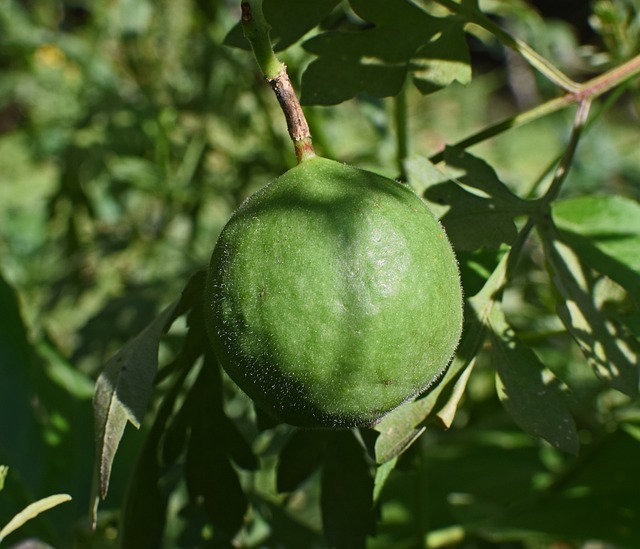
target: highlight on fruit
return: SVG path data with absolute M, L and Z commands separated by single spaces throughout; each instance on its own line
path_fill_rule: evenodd
M 232 216 L 217 242 L 209 266 L 206 290 L 206 317 L 210 341 L 226 372 L 258 405 L 286 423 L 308 427 L 333 427 L 370 426 L 402 403 L 420 393 L 436 381 L 451 360 L 462 331 L 462 298 L 456 259 L 443 229 L 426 205 L 407 186 L 375 174 L 316 156 L 303 162 L 249 198 Z

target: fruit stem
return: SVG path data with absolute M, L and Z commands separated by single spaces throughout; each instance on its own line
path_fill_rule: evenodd
M 274 53 L 269 34 L 270 26 L 264 16 L 262 8 L 262 0 L 245 0 L 241 2 L 242 15 L 241 19 L 244 35 L 251 45 L 256 61 L 273 90 L 284 114 L 287 125 L 289 135 L 293 143 L 298 163 L 302 162 L 316 155 L 312 143 L 309 127 L 286 70 L 286 65 L 279 60 Z

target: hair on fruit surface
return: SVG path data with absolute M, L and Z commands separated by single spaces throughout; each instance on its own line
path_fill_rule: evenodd
M 250 197 L 232 216 L 218 240 L 211 259 L 206 288 L 206 317 L 209 336 L 217 355 L 230 377 L 260 406 L 288 424 L 310 427 L 344 427 L 370 425 L 433 383 L 448 364 L 457 346 L 462 326 L 462 299 L 456 260 L 445 233 L 426 205 L 408 187 L 378 175 L 319 157 L 306 160 Z

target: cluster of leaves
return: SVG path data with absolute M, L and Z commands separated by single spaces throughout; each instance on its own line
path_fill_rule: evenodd
M 515 540 L 527 548 L 538 539 L 603 540 L 626 547 L 640 544 L 640 510 L 633 488 L 640 448 L 637 406 L 639 353 L 640 207 L 627 180 L 637 181 L 637 165 L 597 196 L 582 197 L 571 176 L 594 165 L 578 155 L 625 91 L 637 102 L 632 55 L 638 55 L 638 11 L 630 1 L 614 0 L 594 3 L 592 22 L 607 49 L 568 68 L 589 72 L 595 59 L 627 64 L 629 72 L 579 85 L 526 44 L 503 29 L 547 24 L 524 2 L 485 2 L 480 10 L 477 0 L 400 1 L 370 0 L 263 1 L 274 43 L 292 68 L 307 65 L 300 77 L 302 102 L 308 105 L 336 105 L 356 97 L 350 120 L 370 108 L 367 124 L 379 134 L 353 156 L 383 172 L 398 169 L 441 219 L 458 253 L 466 298 L 466 326 L 460 348 L 444 379 L 426 394 L 392 413 L 373 429 L 327 432 L 297 430 L 266 417 L 225 377 L 205 341 L 201 302 L 204 265 L 215 234 L 230 211 L 251 190 L 248 181 L 281 172 L 292 162 L 284 132 L 277 132 L 275 103 L 250 76 L 256 72 L 250 55 L 227 46 L 247 47 L 232 19 L 240 10 L 174 0 L 154 10 L 150 2 L 95 8 L 99 39 L 74 40 L 78 32 L 53 37 L 12 2 L 2 13 L 6 51 L 28 52 L 37 76 L 27 79 L 14 59 L 7 71 L 24 96 L 1 90 L 4 102 L 29 112 L 28 135 L 37 156 L 57 160 L 59 179 L 46 193 L 47 238 L 30 242 L 35 260 L 3 265 L 29 301 L 26 312 L 48 310 L 48 319 L 31 323 L 39 349 L 34 354 L 9 286 L 0 297 L 15 308 L 0 349 L 14 352 L 6 364 L 31 362 L 30 371 L 43 386 L 57 375 L 57 388 L 73 386 L 79 404 L 63 417 L 89 413 L 85 385 L 105 356 L 120 346 L 99 377 L 94 397 L 97 487 L 92 503 L 109 491 L 107 503 L 121 508 L 118 520 L 94 507 L 93 517 L 104 534 L 115 523 L 122 547 L 203 546 L 363 547 L 460 546 Z M 469 44 L 495 55 L 506 47 L 537 72 L 545 103 L 478 132 L 432 156 L 378 156 L 393 139 L 380 97 L 395 96 L 401 119 L 409 93 L 429 94 L 429 100 L 472 80 Z M 572 126 L 561 118 L 570 139 L 542 170 L 527 173 L 527 182 L 507 185 L 472 146 L 514 131 L 573 104 L 580 105 Z M 331 114 L 311 108 L 308 112 L 317 149 L 331 157 L 337 132 L 345 131 L 340 148 L 362 133 L 342 125 L 330 136 Z M 0 459 L 16 468 L 34 458 L 14 450 L 0 431 Z M 55 391 L 41 403 L 41 414 L 51 419 L 65 404 Z M 122 437 L 128 422 L 144 430 L 141 447 Z M 28 387 L 15 370 L 8 370 L 0 387 Z M 194 271 L 180 297 L 152 319 L 166 299 Z M 22 410 L 30 390 L 0 400 Z M 135 459 L 127 483 L 117 476 L 118 464 Z M 92 52 L 116 47 L 122 66 Z M 590 118 L 586 117 L 605 87 L 613 92 Z M 9 238 L 2 245 L 16 258 L 22 242 Z M 80 326 L 74 346 L 61 326 Z M 45 92 L 53 85 L 65 90 L 57 97 Z M 38 369 L 56 356 L 58 368 Z M 92 302 L 69 313 L 69 303 Z M 397 121 L 398 141 L 407 124 Z M 27 274 L 24 265 L 41 267 Z

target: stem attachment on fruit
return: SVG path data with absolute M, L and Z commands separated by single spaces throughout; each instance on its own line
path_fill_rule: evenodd
M 246 0 L 241 3 L 243 32 L 250 44 L 257 62 L 265 77 L 270 84 L 285 116 L 289 135 L 293 143 L 298 163 L 315 156 L 308 124 L 287 73 L 285 64 L 278 60 L 273 50 L 269 34 L 270 27 L 265 18 L 262 9 L 262 0 Z

